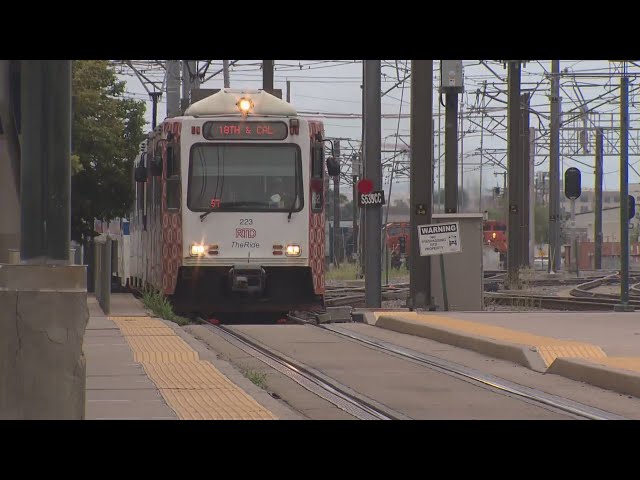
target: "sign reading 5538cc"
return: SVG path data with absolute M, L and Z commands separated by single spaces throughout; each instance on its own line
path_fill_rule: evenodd
M 374 191 L 369 193 L 358 193 L 358 204 L 360 207 L 372 205 L 385 205 L 384 191 Z
M 458 221 L 447 223 L 424 225 L 418 226 L 418 237 L 421 256 L 427 256 L 432 255 L 454 253 L 461 252 L 461 245 L 459 227 Z

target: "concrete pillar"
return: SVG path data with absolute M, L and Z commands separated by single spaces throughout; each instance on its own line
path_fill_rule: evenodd
M 71 61 L 30 60 L 21 62 L 21 118 L 23 146 L 20 153 L 20 181 L 22 192 L 20 207 L 13 210 L 20 213 L 20 252 L 13 251 L 11 260 L 22 264 L 0 264 L 0 419 L 85 419 L 85 360 L 82 348 L 85 330 L 89 318 L 86 290 L 86 266 L 70 266 L 70 191 L 71 103 Z M 3 204 L 4 213 L 12 209 Z
M 86 295 L 86 266 L 36 265 L 0 265 L 0 419 L 85 419 L 86 362 L 82 349 L 84 335 L 89 316 Z

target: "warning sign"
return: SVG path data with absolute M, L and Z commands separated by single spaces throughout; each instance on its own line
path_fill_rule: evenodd
M 459 222 L 452 222 L 446 223 L 418 226 L 418 236 L 420 252 L 421 256 L 437 255 L 442 254 L 457 253 L 462 251 L 459 230 Z

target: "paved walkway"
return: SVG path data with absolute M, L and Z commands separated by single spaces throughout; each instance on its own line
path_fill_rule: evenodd
M 254 386 L 236 373 L 233 382 L 209 361 L 200 357 L 208 355 L 193 339 L 175 324 L 148 316 L 140 302 L 130 295 L 114 295 L 112 299 L 110 316 L 106 318 L 93 296 L 88 298 L 90 319 L 85 336 L 84 349 L 87 360 L 87 419 L 247 419 L 272 420 L 278 417 L 244 391 Z M 269 396 L 255 387 L 253 393 L 264 398 Z M 236 384 L 244 382 L 245 390 Z
M 90 317 L 84 340 L 84 350 L 87 364 L 86 371 L 86 418 L 90 420 L 103 419 L 178 419 L 176 413 L 169 407 L 156 386 L 146 374 L 142 365 L 134 360 L 133 353 L 123 334 L 115 323 L 103 314 L 95 298 L 90 296 L 88 302 Z M 114 303 L 121 308 L 113 310 L 126 311 L 117 295 L 113 295 Z M 128 313 L 132 314 L 136 311 L 130 309 Z

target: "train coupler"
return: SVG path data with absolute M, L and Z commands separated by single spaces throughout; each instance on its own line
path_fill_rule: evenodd
M 266 274 L 264 269 L 259 265 L 245 264 L 247 265 L 236 265 L 230 269 L 228 274 L 231 291 L 236 292 L 246 293 L 254 295 L 259 295 L 264 292 L 266 284 Z

